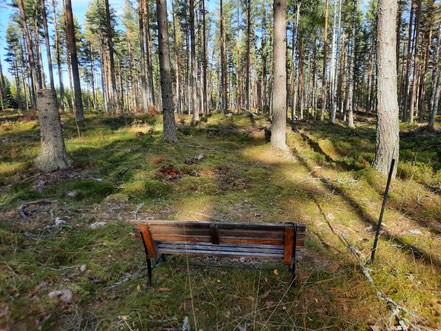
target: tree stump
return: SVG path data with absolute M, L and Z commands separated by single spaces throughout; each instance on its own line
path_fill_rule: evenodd
M 55 92 L 49 89 L 42 89 L 37 92 L 37 106 L 39 113 L 40 132 L 41 140 L 41 151 L 37 158 L 34 161 L 35 166 L 42 171 L 48 172 L 60 169 L 70 168 L 71 162 L 67 154 L 62 133 L 59 113 L 56 104 L 56 97 Z

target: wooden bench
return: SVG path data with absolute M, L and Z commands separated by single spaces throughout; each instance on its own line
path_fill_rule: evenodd
M 301 258 L 301 248 L 304 244 L 305 232 L 306 228 L 304 224 L 287 223 L 283 224 L 258 224 L 236 223 L 202 222 L 176 221 L 142 220 L 136 220 L 131 222 L 139 228 L 146 255 L 148 275 L 148 286 L 151 286 L 152 270 L 165 254 L 198 255 L 203 255 L 225 257 L 242 257 L 263 259 L 280 262 L 289 267 L 292 277 L 292 284 L 294 284 L 295 276 L 295 261 Z M 154 259 L 153 267 L 150 259 Z

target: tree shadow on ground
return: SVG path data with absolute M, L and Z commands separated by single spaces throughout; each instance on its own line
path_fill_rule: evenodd
M 336 186 L 329 180 L 316 174 L 322 184 L 326 187 L 329 192 L 334 192 L 343 198 L 349 205 L 356 215 L 357 214 L 360 220 L 369 225 L 373 226 L 375 228 L 377 224 L 377 220 L 371 217 L 358 201 L 349 196 L 344 190 Z M 384 233 L 382 235 L 387 239 L 397 244 L 398 247 L 406 254 L 410 254 L 424 261 L 428 265 L 435 265 L 439 268 L 441 268 L 441 259 L 437 256 L 426 252 L 420 248 L 417 247 L 392 234 L 383 228 Z M 294 154 L 302 164 L 305 167 L 310 171 L 313 172 L 313 170 L 301 155 L 294 149 Z M 316 199 L 314 198 L 319 208 L 320 207 Z M 331 230 L 334 231 L 332 228 L 331 226 Z

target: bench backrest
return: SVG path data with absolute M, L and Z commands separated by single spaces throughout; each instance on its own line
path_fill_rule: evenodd
M 176 254 L 207 255 L 237 257 L 250 257 L 275 260 L 283 260 L 285 265 L 291 265 L 293 256 L 293 250 L 295 246 L 295 259 L 301 258 L 300 247 L 304 246 L 305 230 L 305 225 L 292 223 L 280 224 L 260 224 L 204 222 L 170 221 L 144 220 L 146 221 L 131 221 L 139 226 L 150 257 L 156 258 L 160 254 Z

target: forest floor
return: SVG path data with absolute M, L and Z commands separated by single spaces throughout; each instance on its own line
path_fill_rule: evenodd
M 265 140 L 262 128 L 270 123 L 262 117 L 211 115 L 195 127 L 189 125 L 190 118 L 179 118 L 177 143 L 163 143 L 161 116 L 107 117 L 90 114 L 79 127 L 70 114 L 61 115 L 67 150 L 74 162 L 73 169 L 43 175 L 33 168 L 31 160 L 39 153 L 39 128 L 35 113 L 1 112 L 0 150 L 0 329 L 24 330 L 135 329 L 180 330 L 188 324 L 191 330 L 337 329 L 380 330 L 389 327 L 400 331 L 399 322 L 436 329 L 441 326 L 441 136 L 407 134 L 417 126 L 403 126 L 398 177 L 392 182 L 375 263 L 366 269 L 373 279 L 370 283 L 342 236 L 343 232 L 353 247 L 360 252 L 362 264 L 370 254 L 386 181 L 371 168 L 375 143 L 374 119 L 360 118 L 355 133 L 342 125 L 302 122 L 287 133 L 291 153 L 274 152 Z M 289 290 L 290 275 L 282 265 L 270 265 L 273 271 L 196 268 L 188 270 L 185 266 L 161 265 L 154 270 L 153 287 L 147 290 L 144 252 L 128 220 L 137 219 L 204 220 L 274 223 L 293 221 L 307 224 L 307 236 L 303 259 L 298 265 L 296 288 Z M 389 299 L 408 310 L 399 310 Z

